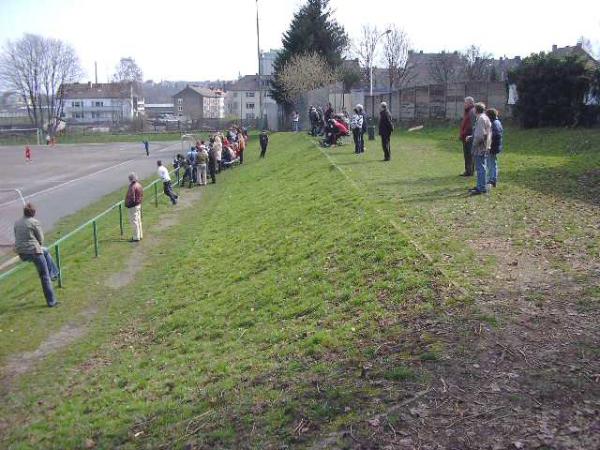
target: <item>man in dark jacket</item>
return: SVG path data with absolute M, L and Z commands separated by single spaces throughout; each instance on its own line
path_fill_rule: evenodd
M 260 145 L 261 149 L 260 158 L 264 158 L 267 150 L 269 139 L 269 137 L 266 130 L 263 130 L 260 135 L 259 138 Z
M 384 161 L 390 161 L 391 157 L 391 149 L 390 142 L 391 134 L 394 128 L 391 115 L 388 109 L 386 102 L 382 102 L 380 106 L 381 108 L 380 112 L 379 125 L 379 135 L 381 136 L 382 146 L 384 154 Z
M 459 139 L 463 144 L 463 152 L 465 169 L 462 175 L 466 177 L 473 176 L 474 172 L 474 159 L 471 152 L 472 140 L 468 140 L 467 137 L 473 135 L 473 131 L 476 119 L 476 116 L 474 108 L 475 104 L 473 97 L 466 97 L 464 100 L 464 112 L 460 130 Z

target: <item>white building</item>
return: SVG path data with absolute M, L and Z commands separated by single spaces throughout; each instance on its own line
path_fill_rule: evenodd
M 261 74 L 264 76 L 270 76 L 274 74 L 274 62 L 281 50 L 276 50 L 272 49 L 267 52 L 261 52 L 260 58 L 260 62 Z
M 279 122 L 279 108 L 276 102 L 269 95 L 270 88 L 272 77 L 263 77 L 259 86 L 258 75 L 246 75 L 241 78 L 230 86 L 225 99 L 225 107 L 227 116 L 233 116 L 242 120 L 254 120 L 260 118 L 260 102 L 262 102 L 263 113 L 267 120 L 269 129 L 276 129 Z
M 134 83 L 130 82 L 118 83 L 102 83 L 96 84 L 89 82 L 87 84 L 79 83 L 67 84 L 63 86 L 64 104 L 62 118 L 68 123 L 88 124 L 105 123 L 118 123 L 131 121 L 143 114 L 144 102 L 137 94 Z

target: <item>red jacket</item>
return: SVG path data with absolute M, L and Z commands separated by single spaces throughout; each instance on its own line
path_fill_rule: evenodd
M 343 135 L 348 134 L 349 130 L 345 123 L 341 121 L 335 120 L 334 121 L 334 125 L 337 129 L 339 133 Z
M 143 198 L 143 187 L 139 182 L 135 181 L 130 184 L 126 195 L 125 202 L 125 207 L 130 208 L 137 206 L 142 204 Z
M 460 128 L 460 132 L 459 139 L 465 143 L 466 137 L 473 134 L 473 125 L 474 127 L 473 118 L 474 114 L 473 112 L 474 106 L 470 106 L 472 107 L 465 108 Z

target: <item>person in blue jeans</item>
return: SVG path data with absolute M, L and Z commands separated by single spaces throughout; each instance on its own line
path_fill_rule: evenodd
M 14 224 L 15 244 L 15 249 L 21 260 L 33 262 L 38 272 L 47 304 L 50 308 L 58 304 L 52 285 L 52 281 L 59 277 L 59 271 L 46 248 L 43 247 L 44 236 L 40 223 L 34 218 L 36 211 L 32 203 L 27 203 L 24 208 L 24 216 Z
M 491 131 L 492 135 L 490 153 L 487 160 L 488 182 L 491 186 L 496 187 L 498 179 L 498 160 L 497 162 L 498 155 L 503 151 L 503 127 L 499 119 L 499 115 L 496 109 L 491 108 L 486 111 L 486 114 L 491 122 Z
M 473 135 L 468 137 L 467 141 L 472 143 L 471 150 L 475 160 L 475 167 L 477 174 L 477 186 L 469 191 L 469 195 L 478 195 L 487 193 L 487 160 L 491 146 L 491 123 L 485 112 L 485 104 L 478 102 L 475 106 L 476 120 L 473 131 Z

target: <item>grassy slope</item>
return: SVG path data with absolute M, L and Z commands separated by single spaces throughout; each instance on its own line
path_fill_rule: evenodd
M 275 135 L 266 161 L 257 161 L 255 143 L 247 166 L 224 175 L 195 209 L 183 212 L 183 225 L 166 231 L 165 242 L 152 252 L 159 260 L 149 260 L 134 284 L 116 293 L 101 286 L 85 291 L 85 286 L 101 283 L 111 269 L 105 258 L 77 268 L 87 279 L 72 295 L 86 293 L 85 303 L 105 298 L 99 318 L 84 341 L 44 362 L 37 373 L 21 377 L 20 387 L 0 409 L 0 416 L 11 417 L 5 440 L 24 447 L 80 447 L 89 438 L 102 447 L 181 447 L 189 442 L 203 448 L 243 446 L 256 448 L 277 447 L 284 443 L 303 446 L 332 432 L 362 421 L 432 384 L 432 371 L 446 354 L 442 340 L 427 332 L 411 335 L 409 328 L 431 313 L 443 322 L 442 301 L 456 296 L 438 287 L 446 283 L 406 238 L 414 239 L 451 278 L 471 291 L 482 289 L 493 274 L 497 261 L 485 253 L 480 259 L 466 242 L 488 237 L 511 240 L 524 248 L 554 245 L 560 250 L 575 247 L 582 261 L 593 260 L 598 251 L 594 190 L 582 189 L 591 167 L 598 164 L 598 132 L 555 131 L 508 133 L 500 186 L 490 197 L 465 198 L 466 180 L 457 177 L 463 160 L 451 129 L 435 129 L 420 135 L 402 135 L 393 142 L 393 163 L 381 164 L 378 143 L 358 158 L 347 145 L 328 151 L 335 162 L 360 188 L 357 192 L 308 140 L 291 135 Z M 8 336 L 7 347 L 35 348 Z M 382 352 L 383 346 L 396 343 L 395 352 Z M 539 229 L 542 239 L 531 239 L 531 229 Z M 396 231 L 387 219 L 393 219 L 401 228 Z M 48 373 L 60 375 L 48 384 Z
M 24 377 L 20 385 L 31 387 L 4 406 L 6 412 L 13 408 L 33 411 L 32 417 L 13 427 L 8 440 L 38 445 L 79 446 L 89 436 L 103 446 L 132 445 L 131 435 L 142 430 L 145 444 L 182 442 L 190 432 L 207 445 L 229 446 L 253 436 L 254 444 L 294 441 L 294 423 L 302 417 L 315 424 L 351 420 L 356 411 L 343 409 L 377 388 L 360 382 L 361 363 L 366 357 L 360 343 L 380 333 L 379 323 L 392 311 L 417 300 L 417 307 L 430 309 L 436 300 L 431 269 L 407 243 L 345 182 L 341 174 L 331 167 L 310 141 L 290 135 L 275 135 L 267 160 L 258 161 L 255 155 L 243 169 L 234 171 L 209 191 L 201 205 L 183 213 L 183 225 L 166 232 L 168 243 L 152 251 L 156 256 L 133 286 L 119 292 L 107 292 L 109 318 L 96 325 L 85 342 L 65 355 L 50 359 L 41 372 L 61 371 L 64 375 L 44 388 L 36 376 Z M 381 377 L 416 382 L 418 374 L 399 364 L 379 368 Z M 113 323 L 122 335 L 104 344 Z M 315 384 L 327 389 L 319 394 Z M 33 407 L 42 398 L 44 407 Z

